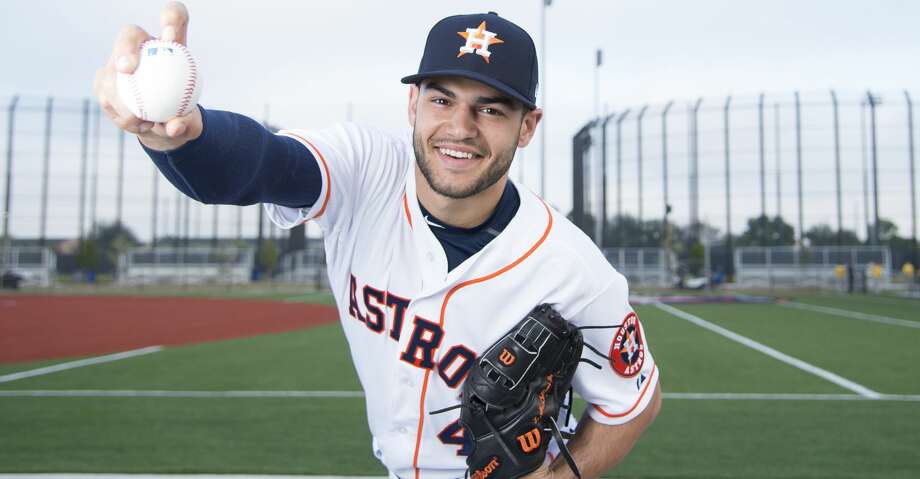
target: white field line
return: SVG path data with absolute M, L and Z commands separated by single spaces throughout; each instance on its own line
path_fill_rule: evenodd
M 906 306 L 915 305 L 917 304 L 917 299 L 909 297 L 889 297 L 867 294 L 859 296 L 860 301 L 879 304 Z M 820 298 L 834 300 L 844 296 L 843 292 L 839 294 L 826 294 L 817 296 Z
M 656 303 L 656 307 L 673 315 L 721 335 L 797 368 L 810 373 L 844 388 L 871 399 L 879 399 L 882 394 L 828 371 L 788 355 L 756 341 L 716 325 L 699 317 L 662 303 Z
M 885 401 L 920 402 L 920 395 L 896 395 L 882 394 L 877 397 L 871 397 L 855 394 L 818 394 L 796 393 L 664 393 L 663 398 L 671 400 L 757 400 L 780 401 L 872 401 L 876 400 Z
M 804 310 L 823 313 L 848 318 L 874 322 L 891 325 L 920 329 L 920 321 L 914 321 L 906 320 L 879 315 L 846 310 L 830 307 L 797 302 L 780 302 L 776 304 L 783 306 Z
M 62 363 L 46 367 L 14 373 L 0 376 L 0 383 L 8 382 L 30 377 L 38 376 L 75 368 L 115 361 L 162 351 L 163 346 L 152 346 L 144 348 L 118 353 Z
M 0 390 L 0 397 L 56 397 L 125 398 L 151 397 L 168 398 L 364 398 L 364 393 L 360 391 L 168 391 L 146 390 Z M 664 393 L 664 398 L 671 400 L 734 400 L 829 401 L 862 401 L 871 400 L 913 402 L 920 402 L 920 395 L 895 395 L 881 394 L 876 397 L 869 397 L 856 394 L 818 394 L 796 393 Z

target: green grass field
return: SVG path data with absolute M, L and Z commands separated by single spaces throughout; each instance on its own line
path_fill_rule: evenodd
M 841 315 L 795 309 L 777 304 L 675 305 L 680 310 L 882 395 L 878 400 L 862 399 L 852 390 L 673 315 L 653 305 L 637 307 L 659 368 L 666 397 L 662 413 L 625 462 L 609 478 L 763 478 L 796 477 L 827 478 L 920 478 L 920 328 L 854 319 Z M 382 475 L 386 472 L 371 455 L 363 397 L 213 397 L 98 397 L 117 391 L 212 391 L 272 391 L 360 391 L 344 340 L 337 323 L 312 329 L 166 349 L 154 354 L 0 383 L 0 472 L 256 473 Z M 793 299 L 805 303 L 920 323 L 920 301 L 885 297 L 808 294 Z M 329 296 L 267 289 L 262 291 L 206 291 L 205 295 L 329 302 Z M 54 364 L 63 360 L 0 366 L 0 376 Z M 82 391 L 91 397 L 42 397 L 50 391 Z

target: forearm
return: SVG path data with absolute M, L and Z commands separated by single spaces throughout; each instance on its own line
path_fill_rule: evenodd
M 311 206 L 319 195 L 322 185 L 319 168 L 309 151 L 294 139 L 273 134 L 253 120 L 235 113 L 201 109 L 203 124 L 201 135 L 173 151 L 156 151 L 142 144 L 150 157 L 167 180 L 188 196 L 206 204 L 229 204 L 243 206 L 263 202 L 293 207 Z
M 599 477 L 603 473 L 610 470 L 622 461 L 657 415 L 661 406 L 661 395 L 660 386 L 656 385 L 654 395 L 645 410 L 638 416 L 623 425 L 603 425 L 591 419 L 586 413 L 579 423 L 574 437 L 568 442 L 568 446 L 584 479 Z M 563 479 L 576 478 L 564 458 L 558 457 L 550 467 L 553 479 Z

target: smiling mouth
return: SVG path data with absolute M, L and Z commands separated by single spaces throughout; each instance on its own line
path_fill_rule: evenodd
M 452 171 L 456 173 L 466 172 L 476 168 L 480 164 L 484 157 L 476 153 L 466 151 L 462 151 L 445 147 L 435 147 L 435 151 L 442 167 L 448 171 Z
M 469 159 L 478 158 L 482 155 L 478 155 L 471 152 L 466 152 L 442 147 L 438 147 L 437 151 L 442 155 L 458 159 Z

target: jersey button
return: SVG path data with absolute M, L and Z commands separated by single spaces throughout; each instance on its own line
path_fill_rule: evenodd
M 434 260 L 434 254 L 430 251 L 429 250 L 426 254 L 426 258 L 429 262 L 433 262 Z
M 401 427 L 397 430 L 402 434 L 404 434 L 408 433 L 408 429 L 405 427 Z

